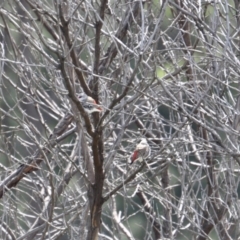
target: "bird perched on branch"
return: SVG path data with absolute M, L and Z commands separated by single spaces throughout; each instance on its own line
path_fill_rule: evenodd
M 146 139 L 144 138 L 142 138 L 141 141 L 136 147 L 131 157 L 131 161 L 130 165 L 131 164 L 136 161 L 140 161 L 140 162 L 147 158 L 151 154 L 151 150 L 149 145 L 148 144 Z
M 85 111 L 90 114 L 90 113 L 97 112 L 101 112 L 103 110 L 101 106 L 102 105 L 98 105 L 95 100 L 91 97 L 86 95 L 87 94 L 81 93 L 79 95 L 78 93 L 78 98 L 82 105 Z

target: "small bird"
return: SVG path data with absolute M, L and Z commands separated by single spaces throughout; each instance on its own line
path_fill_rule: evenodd
M 86 95 L 87 94 L 81 93 L 79 94 L 78 95 L 79 101 L 80 101 L 85 111 L 90 114 L 94 112 L 101 112 L 103 110 L 100 105 L 97 104 L 95 100 L 91 97 Z
M 131 164 L 135 161 L 139 160 L 140 162 L 147 158 L 151 154 L 151 150 L 149 145 L 148 144 L 146 139 L 144 138 L 142 138 L 141 141 L 136 147 L 131 157 L 131 161 L 130 165 Z

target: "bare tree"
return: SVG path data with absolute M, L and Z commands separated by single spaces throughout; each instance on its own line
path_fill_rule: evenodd
M 207 239 L 240 239 L 239 181 L 240 163 L 239 137 L 240 123 L 240 63 L 239 59 L 240 39 L 240 1 L 217 1 L 165 0 L 161 1 L 139 0 L 134 1 L 46 0 L 3 0 L 0 4 L 0 100 L 0 152 L 1 182 L 0 187 L 1 239 L 21 240 L 44 239 Z M 136 146 L 142 138 L 146 138 L 152 153 L 141 162 L 136 160 L 130 165 L 130 158 Z M 88 113 L 85 104 L 79 98 L 80 93 L 90 97 L 102 108 L 101 112 Z

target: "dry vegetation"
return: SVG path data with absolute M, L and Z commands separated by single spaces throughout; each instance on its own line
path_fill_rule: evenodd
M 240 162 L 239 138 L 240 122 L 240 63 L 239 59 L 240 35 L 240 1 L 147 0 L 143 1 L 83 0 L 2 0 L 0 4 L 0 174 L 0 214 L 1 218 L 0 239 L 18 240 L 47 239 L 102 239 L 127 240 L 140 239 L 148 240 L 161 239 L 239 239 L 240 211 L 238 197 Z M 128 159 L 141 137 L 147 138 L 152 151 L 148 160 L 129 165 Z M 93 98 L 105 108 L 102 113 L 86 114 L 76 94 L 83 92 Z

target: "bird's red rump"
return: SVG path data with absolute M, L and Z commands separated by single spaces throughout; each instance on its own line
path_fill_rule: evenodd
M 136 160 L 138 157 L 138 151 L 134 151 L 134 152 L 131 158 L 132 161 Z
M 93 98 L 93 103 L 98 106 L 96 108 L 100 110 L 101 112 L 103 110 L 96 102 Z

